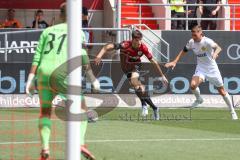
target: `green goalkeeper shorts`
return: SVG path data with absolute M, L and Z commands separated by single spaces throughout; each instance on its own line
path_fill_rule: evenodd
M 61 69 L 53 71 L 51 75 L 47 74 L 42 74 L 47 72 L 38 72 L 37 78 L 38 80 L 38 89 L 40 101 L 40 104 L 42 108 L 47 108 L 52 106 L 52 102 L 56 95 L 60 95 L 65 101 L 67 98 L 67 92 L 68 88 L 67 77 L 68 76 L 66 64 L 64 65 L 63 63 L 63 67 Z M 81 100 L 84 100 L 84 97 L 82 93 L 80 85 L 76 87 L 71 87 L 74 88 L 74 92 L 69 94 L 78 95 L 81 97 Z M 85 65 L 90 65 L 89 62 L 88 55 L 83 55 L 82 58 L 82 64 Z

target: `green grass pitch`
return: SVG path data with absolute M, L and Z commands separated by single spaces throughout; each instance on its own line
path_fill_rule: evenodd
M 239 160 L 240 156 L 240 121 L 232 121 L 229 112 L 225 109 L 217 109 L 201 108 L 192 110 L 186 109 L 161 109 L 162 120 L 158 121 L 154 121 L 150 120 L 150 115 L 148 120 L 143 120 L 139 115 L 139 109 L 119 108 L 99 118 L 98 123 L 89 123 L 86 137 L 89 150 L 91 150 L 98 160 L 194 160 Z M 30 160 L 39 159 L 40 148 L 38 131 L 37 129 L 38 121 L 37 121 L 39 109 L 0 109 L 0 160 Z M 57 160 L 64 159 L 65 145 L 65 122 L 54 117 L 52 130 L 51 145 L 51 160 Z

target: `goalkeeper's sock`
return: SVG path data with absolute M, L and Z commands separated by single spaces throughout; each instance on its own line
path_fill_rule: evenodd
M 47 150 L 49 149 L 49 143 L 51 131 L 51 127 L 52 123 L 50 119 L 46 117 L 42 117 L 44 118 L 40 118 L 39 121 L 39 129 L 42 146 L 42 149 Z
M 195 96 L 198 101 L 200 98 L 200 90 L 198 86 L 195 90 L 191 90 L 192 92 Z
M 85 145 L 85 136 L 87 128 L 88 121 L 82 121 L 81 124 L 81 145 Z
M 225 96 L 223 96 L 223 98 L 225 102 L 229 108 L 229 109 L 232 113 L 236 111 L 234 110 L 230 96 L 227 92 Z

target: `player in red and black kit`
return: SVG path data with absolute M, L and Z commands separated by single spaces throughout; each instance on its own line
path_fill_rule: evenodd
M 146 45 L 142 43 L 142 39 L 143 35 L 140 31 L 137 30 L 132 32 L 132 40 L 130 41 L 124 41 L 119 44 L 115 44 L 111 43 L 104 46 L 99 53 L 95 59 L 95 64 L 99 65 L 103 56 L 107 51 L 116 50 L 120 49 L 120 54 L 121 66 L 122 70 L 126 75 L 130 83 L 130 84 L 135 90 L 136 95 L 140 98 L 142 104 L 142 108 L 143 110 L 142 115 L 144 116 L 148 115 L 147 104 L 150 105 L 154 112 L 154 118 L 155 120 L 159 120 L 159 118 L 158 107 L 155 106 L 152 101 L 148 94 L 148 93 L 145 92 L 145 88 L 143 84 L 139 81 L 139 71 L 141 67 L 141 60 L 140 58 L 144 55 L 145 55 L 158 71 L 163 83 L 166 85 L 168 84 L 168 81 L 162 72 L 162 71 L 158 63 L 153 57 L 151 53 L 149 51 Z

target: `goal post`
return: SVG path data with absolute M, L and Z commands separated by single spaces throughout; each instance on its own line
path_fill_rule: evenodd
M 73 58 L 81 55 L 82 46 L 81 44 L 81 40 L 82 18 L 82 0 L 67 0 L 67 14 L 68 36 L 68 59 L 72 59 Z M 81 126 L 81 122 L 79 121 L 68 120 L 66 124 L 67 124 L 66 129 L 66 160 L 80 160 L 81 156 L 81 151 L 80 153 L 81 147 L 81 141 L 80 143 L 81 137 L 81 130 L 80 132 Z M 72 102 L 71 106 L 67 106 L 69 107 L 69 113 L 72 114 L 79 114 L 80 116 L 81 110 L 81 105 L 80 92 L 79 95 L 73 95 L 70 86 L 68 89 L 68 99 L 72 101 Z M 77 85 L 79 88 L 81 85 L 81 79 L 82 73 L 80 69 L 79 72 L 74 72 L 74 77 L 70 72 L 70 70 L 68 70 L 68 84 L 71 85 Z M 70 66 L 74 66 L 74 64 L 68 63 L 68 69 L 73 67 Z M 81 59 L 79 62 L 79 66 L 81 66 Z

